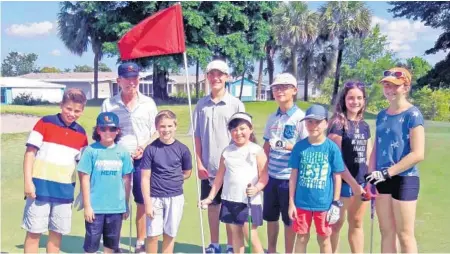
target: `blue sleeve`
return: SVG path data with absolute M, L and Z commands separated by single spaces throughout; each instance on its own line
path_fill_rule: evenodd
M 408 128 L 411 129 L 415 128 L 416 127 L 422 125 L 423 127 L 424 123 L 424 119 L 422 113 L 416 107 L 412 112 L 410 116 L 410 118 L 408 124 Z
M 335 173 L 340 173 L 344 171 L 345 170 L 344 163 L 343 161 L 341 152 L 337 145 L 334 142 L 330 141 L 331 147 L 331 154 L 330 152 L 331 158 L 331 162 L 332 172 Z
M 149 145 L 145 148 L 140 164 L 140 170 L 151 170 L 152 166 L 152 160 L 151 149 L 151 145 Z
M 122 176 L 132 173 L 134 170 L 133 163 L 130 154 L 128 152 L 124 152 L 123 155 L 122 161 L 123 165 L 122 172 Z
M 291 153 L 291 155 L 288 163 L 288 167 L 291 168 L 295 169 L 299 169 L 300 157 L 300 143 L 296 143 L 298 144 L 295 144 Z
M 79 162 L 77 166 L 77 171 L 90 175 L 92 174 L 94 162 L 93 164 L 93 157 L 92 148 L 88 146 L 82 154 Z
M 182 154 L 182 170 L 192 170 L 192 157 L 190 152 L 188 148 L 184 146 L 183 149 L 184 150 Z
M 337 123 L 334 121 L 330 127 L 328 133 L 331 134 L 335 134 L 342 137 L 343 135 L 343 126 L 340 125 L 342 124 Z

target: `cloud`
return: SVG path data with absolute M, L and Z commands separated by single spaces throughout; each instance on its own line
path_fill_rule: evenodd
M 44 22 L 34 23 L 18 24 L 14 24 L 7 28 L 6 29 L 6 33 L 9 35 L 17 36 L 22 37 L 28 37 L 39 36 L 48 34 L 54 30 L 54 25 L 52 22 L 48 21 L 42 21 Z
M 60 50 L 56 49 L 53 50 L 49 53 L 54 56 L 61 56 L 61 54 Z
M 429 48 L 433 47 L 431 42 L 435 41 L 441 32 L 439 30 L 429 27 L 425 26 L 422 22 L 418 21 L 414 21 L 403 19 L 389 20 L 374 16 L 372 19 L 372 26 L 379 24 L 382 33 L 386 35 L 389 43 L 388 48 L 397 53 L 399 57 L 404 58 L 408 58 L 417 55 L 422 55 L 424 52 L 415 52 L 414 48 L 411 44 L 422 42 L 428 42 L 430 44 Z

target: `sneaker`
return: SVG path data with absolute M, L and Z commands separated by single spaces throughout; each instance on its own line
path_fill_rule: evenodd
M 205 249 L 205 253 L 221 253 L 221 249 L 220 246 L 217 248 L 215 248 L 213 244 L 211 244 Z
M 231 247 L 227 247 L 226 252 L 228 254 L 233 254 L 234 252 L 233 253 L 233 248 Z
M 146 253 L 145 246 L 145 244 L 136 244 L 135 249 L 135 253 Z

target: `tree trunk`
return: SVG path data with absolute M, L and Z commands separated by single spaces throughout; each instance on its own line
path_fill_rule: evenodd
M 154 64 L 153 67 L 153 97 L 156 98 L 163 100 L 168 100 L 167 85 L 167 72 L 166 70 L 161 68 L 156 64 Z
M 273 46 L 268 43 L 266 47 L 266 57 L 267 65 L 269 80 L 269 86 L 273 83 L 274 73 L 274 56 L 275 50 Z M 270 93 L 270 99 L 273 100 L 273 95 L 274 94 Z
M 297 80 L 298 76 L 298 71 L 297 73 L 298 67 L 298 61 L 297 56 L 296 47 L 293 47 L 291 50 L 291 57 L 292 73 L 293 75 Z M 297 83 L 296 86 L 297 88 Z
M 94 99 L 98 99 L 98 72 L 99 58 L 99 54 L 98 52 L 94 52 Z
M 199 97 L 199 59 L 197 59 L 196 66 L 196 82 L 195 86 L 196 92 L 196 98 L 198 101 Z
M 306 58 L 305 70 L 304 85 L 304 101 L 308 101 L 308 86 L 309 66 L 309 55 L 307 55 Z
M 242 74 L 241 83 L 239 98 L 240 101 L 241 99 L 243 90 L 244 82 L 244 78 L 246 70 L 246 67 L 244 63 L 244 69 Z
M 332 104 L 333 106 L 335 103 L 339 87 L 340 77 L 340 71 L 342 62 L 342 58 L 344 47 L 344 43 L 345 37 L 341 36 L 340 35 L 339 40 L 338 52 L 337 63 L 336 68 L 334 85 L 333 89 Z
M 261 91 L 262 87 L 263 69 L 263 58 L 260 59 L 259 72 L 258 76 L 257 93 L 256 97 L 257 96 L 256 100 L 258 101 L 261 100 Z M 265 90 L 264 93 L 266 92 Z

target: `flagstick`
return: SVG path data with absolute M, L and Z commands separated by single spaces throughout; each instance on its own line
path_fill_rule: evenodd
M 195 133 L 193 122 L 193 116 L 191 104 L 191 97 L 189 80 L 188 73 L 187 56 L 186 52 L 183 52 L 184 61 L 184 65 L 186 76 L 186 81 L 188 97 L 189 110 L 190 114 L 191 129 L 192 133 L 191 134 L 193 147 L 194 157 L 195 173 L 196 177 L 197 189 L 197 195 L 199 201 L 200 197 L 199 180 L 197 166 L 197 159 L 195 141 L 194 133 Z M 205 254 L 205 244 L 204 240 L 203 223 L 201 209 L 203 208 L 199 207 L 198 206 L 199 212 L 202 242 L 202 253 Z

